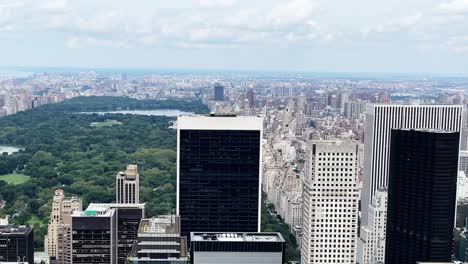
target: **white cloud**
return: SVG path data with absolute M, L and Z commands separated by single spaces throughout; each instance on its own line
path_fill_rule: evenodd
M 67 39 L 66 44 L 67 42 L 67 47 L 72 48 L 78 48 L 90 46 L 93 47 L 99 47 L 120 48 L 129 48 L 134 47 L 129 43 L 125 41 L 120 40 L 102 39 L 86 36 L 88 37 L 82 37 L 72 36 Z
M 315 1 L 311 0 L 292 0 L 278 5 L 273 8 L 267 17 L 267 21 L 276 25 L 293 24 L 300 23 L 309 18 L 315 10 L 316 6 Z
M 450 0 L 442 3 L 441 3 L 439 7 L 441 11 L 455 13 L 468 12 L 468 0 Z
M 408 16 L 401 17 L 393 21 L 386 23 L 369 27 L 366 27 L 360 31 L 365 36 L 371 35 L 373 33 L 391 33 L 409 29 L 411 28 L 421 21 L 423 17 L 422 13 L 418 12 L 418 13 Z
M 212 8 L 215 7 L 230 7 L 236 4 L 238 2 L 235 0 L 198 0 L 198 4 L 202 7 Z

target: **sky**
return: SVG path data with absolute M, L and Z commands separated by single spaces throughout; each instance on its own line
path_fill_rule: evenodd
M 109 68 L 188 69 L 337 72 L 366 72 L 468 74 L 468 0 L 0 0 L 0 66 Z

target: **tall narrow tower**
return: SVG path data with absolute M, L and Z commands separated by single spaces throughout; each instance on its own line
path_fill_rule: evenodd
M 452 243 L 456 201 L 459 146 L 459 132 L 450 132 L 438 130 L 392 130 L 391 137 L 390 163 L 388 195 L 386 251 L 385 264 L 411 264 L 419 262 L 450 262 L 452 254 Z
M 190 232 L 260 232 L 261 198 L 261 144 L 263 123 L 261 118 L 249 116 L 213 116 L 179 116 L 177 123 L 178 145 L 177 174 L 177 213 L 181 218 L 181 231 L 183 236 L 188 236 Z
M 367 238 L 378 236 L 382 233 L 379 229 L 375 231 L 368 223 L 369 217 L 369 210 L 373 207 L 372 203 L 377 192 L 388 188 L 389 172 L 390 144 L 390 139 L 391 129 L 434 129 L 460 132 L 462 127 L 463 105 L 368 105 L 366 111 L 364 163 L 364 169 L 363 186 L 361 198 L 361 236 L 358 245 L 358 255 L 370 256 L 363 259 L 374 259 L 383 262 L 384 254 L 379 254 L 379 256 L 374 256 L 374 252 L 385 252 L 385 243 L 377 243 L 379 240 L 367 240 Z M 376 232 L 380 234 L 371 234 L 368 232 Z M 368 261 L 360 264 L 370 264 Z M 384 231 L 383 235 L 385 236 L 385 226 L 383 226 Z
M 301 263 L 310 264 L 343 263 L 352 264 L 356 263 L 356 252 L 358 216 L 358 201 L 359 201 L 357 184 L 358 150 L 358 144 L 348 141 L 329 141 L 322 140 L 310 142 L 303 187 L 303 230 Z
M 137 165 L 128 165 L 125 172 L 119 172 L 116 177 L 116 202 L 120 204 L 139 204 L 139 175 L 137 169 Z

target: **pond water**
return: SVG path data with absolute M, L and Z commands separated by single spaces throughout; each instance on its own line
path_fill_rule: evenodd
M 107 111 L 85 112 L 80 112 L 83 114 L 94 114 L 94 113 L 102 115 L 109 113 L 114 114 L 130 114 L 135 115 L 156 116 L 164 116 L 175 117 L 181 115 L 188 115 L 195 114 L 192 112 L 188 112 L 177 110 L 162 109 L 158 110 L 129 110 Z
M 9 155 L 13 153 L 17 152 L 21 149 L 20 148 L 9 146 L 1 146 L 0 144 L 0 154 L 4 153 L 5 152 L 9 153 L 7 154 Z

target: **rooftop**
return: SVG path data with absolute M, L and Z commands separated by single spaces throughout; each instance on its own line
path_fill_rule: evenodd
M 30 233 L 32 229 L 25 226 L 19 226 L 17 227 L 10 225 L 6 226 L 4 226 L 0 227 L 0 235 L 9 234 L 26 234 Z
M 86 210 L 81 212 L 74 212 L 72 216 L 76 217 L 81 216 L 94 216 L 98 217 L 100 216 L 107 217 L 113 214 L 116 208 L 135 208 L 144 209 L 145 205 L 144 203 L 142 204 L 123 204 L 111 203 L 107 204 L 101 203 L 90 203 Z
M 140 225 L 139 230 L 139 234 L 180 234 L 180 220 L 179 216 L 173 215 L 160 215 L 162 216 L 155 217 L 148 219 L 142 219 Z
M 218 115 L 184 115 L 178 117 L 177 122 L 177 128 L 180 129 L 212 130 L 263 130 L 263 120 L 261 117 L 251 116 L 240 116 Z
M 191 232 L 191 241 L 200 241 L 223 242 L 285 242 L 285 241 L 280 233 L 225 233 L 221 232 L 217 233 L 211 233 Z

